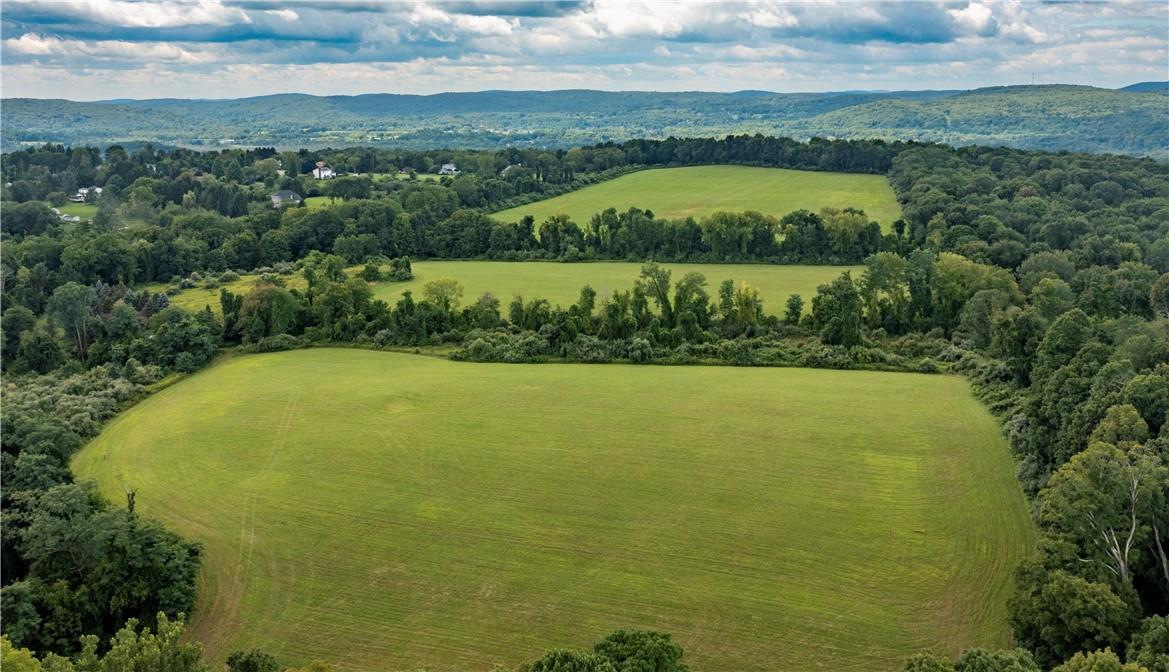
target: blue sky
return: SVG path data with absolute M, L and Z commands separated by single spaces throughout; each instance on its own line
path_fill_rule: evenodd
M 592 0 L 566 2 L 477 0 L 428 2 L 202 0 L 198 2 L 107 0 L 5 0 L 0 11 L 0 92 L 5 97 L 29 96 L 76 99 L 173 97 L 226 98 L 294 91 L 318 94 L 421 93 L 491 89 L 732 90 L 815 91 L 861 89 L 969 88 L 1005 84 L 1062 82 L 1114 87 L 1144 80 L 1169 78 L 1169 2 L 1029 2 L 982 0 L 970 2 L 627 2 Z

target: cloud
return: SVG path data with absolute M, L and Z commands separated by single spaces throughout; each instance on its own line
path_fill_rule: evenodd
M 1165 3 L 1035 3 L 1018 0 L 783 2 L 776 0 L 744 0 L 733 2 L 459 0 L 404 2 L 341 0 L 327 3 L 314 0 L 90 1 L 6 0 L 0 20 L 0 75 L 6 95 L 64 95 L 97 98 L 167 95 L 236 96 L 294 90 L 321 93 L 568 87 L 814 90 L 872 88 L 950 88 L 1019 83 L 1035 72 L 1044 80 L 1121 86 L 1137 79 L 1162 78 L 1169 55 L 1169 6 Z
M 27 33 L 17 38 L 3 39 L 3 49 L 10 54 L 74 61 L 78 56 L 89 59 L 116 60 L 138 63 L 142 60 L 187 63 L 205 63 L 215 60 L 214 56 L 204 51 L 191 51 L 169 43 L 142 44 L 115 40 L 105 41 L 85 42 Z
M 589 6 L 592 2 L 574 1 L 564 1 L 521 0 L 515 1 L 487 0 L 465 0 L 443 3 L 443 8 L 453 13 L 480 15 L 520 17 L 556 17 L 578 12 Z
M 61 21 L 65 22 L 80 21 L 123 27 L 163 28 L 190 25 L 226 25 L 250 20 L 247 13 L 238 8 L 226 6 L 217 0 L 200 0 L 196 2 L 138 2 L 126 0 L 58 0 L 51 2 L 34 1 L 10 3 L 6 10 L 27 18 L 44 22 Z
M 997 27 L 997 23 L 994 18 L 994 11 L 989 7 L 979 2 L 973 2 L 959 9 L 953 9 L 947 10 L 947 14 L 953 19 L 956 24 L 971 33 L 979 35 L 992 35 Z

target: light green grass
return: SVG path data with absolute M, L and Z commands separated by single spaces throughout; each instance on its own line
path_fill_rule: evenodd
M 526 299 L 546 298 L 556 305 L 567 307 L 578 301 L 580 289 L 588 283 L 598 292 L 598 298 L 608 298 L 614 290 L 630 290 L 643 264 L 623 262 L 569 263 L 546 262 L 425 261 L 412 264 L 416 279 L 406 283 L 382 282 L 374 285 L 374 295 L 393 305 L 407 289 L 420 298 L 425 283 L 443 277 L 455 277 L 464 287 L 464 304 L 490 291 L 506 305 L 517 293 Z M 790 294 L 797 293 L 810 300 L 819 285 L 829 282 L 848 269 L 858 278 L 863 267 L 738 264 L 666 264 L 676 280 L 691 270 L 706 275 L 710 296 L 716 297 L 719 284 L 725 279 L 746 282 L 759 290 L 768 314 L 783 314 L 785 301 Z M 170 298 L 171 303 L 189 310 L 201 310 L 209 304 L 214 312 L 219 313 L 219 289 L 187 289 Z M 235 293 L 246 293 L 257 280 L 256 276 L 244 276 L 239 280 L 223 285 Z M 285 276 L 287 288 L 305 287 L 302 275 Z M 167 285 L 148 285 L 150 291 L 163 291 Z M 356 274 L 361 268 L 349 268 L 350 275 Z
M 138 511 L 205 545 L 205 559 L 191 632 L 218 663 L 232 650 L 260 647 L 292 666 L 320 657 L 345 670 L 480 670 L 515 665 L 555 646 L 586 646 L 615 628 L 651 628 L 674 633 L 694 670 L 895 671 L 910 653 L 927 648 L 949 655 L 966 646 L 1008 644 L 1004 612 L 1012 568 L 1032 544 L 1032 525 L 998 426 L 957 377 L 824 370 L 630 366 L 470 364 L 413 355 L 321 349 L 234 358 L 175 384 L 121 415 L 73 460 L 78 478 L 94 478 L 111 501 L 124 501 L 124 488 L 136 488 Z
M 436 174 L 422 173 L 415 173 L 416 180 L 420 181 L 435 182 L 439 182 L 440 176 Z M 398 172 L 392 178 L 402 181 L 409 181 L 410 175 L 406 172 Z
M 329 196 L 310 196 L 303 199 L 305 206 L 308 210 L 317 210 L 343 203 L 343 199 Z
M 736 166 L 697 166 L 640 171 L 556 197 L 492 214 L 498 221 L 515 221 L 531 213 L 538 224 L 555 214 L 566 214 L 579 225 L 585 225 L 593 215 L 611 206 L 622 212 L 632 206 L 652 210 L 658 218 L 703 217 L 717 211 L 735 211 L 754 210 L 779 217 L 799 209 L 818 211 L 824 207 L 855 207 L 864 210 L 871 219 L 880 222 L 887 230 L 902 213 L 886 177 L 879 175 L 853 174 Z
M 84 220 L 91 220 L 96 216 L 97 208 L 96 204 L 78 203 L 69 202 L 57 208 L 63 214 L 77 216 Z

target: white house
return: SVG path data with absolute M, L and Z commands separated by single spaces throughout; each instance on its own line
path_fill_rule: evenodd
M 85 202 L 91 191 L 95 196 L 99 196 L 102 192 L 102 188 L 94 186 L 95 187 L 82 188 L 78 188 L 77 193 L 67 198 L 72 202 Z
M 317 179 L 329 179 L 335 177 L 336 175 L 332 168 L 327 165 L 324 161 L 318 161 L 312 172 L 313 176 Z
M 455 163 L 446 163 L 441 166 L 439 173 L 441 175 L 455 175 L 459 172 Z

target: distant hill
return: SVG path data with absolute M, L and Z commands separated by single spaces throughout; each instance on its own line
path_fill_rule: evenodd
M 908 138 L 957 144 L 997 144 L 1034 149 L 1091 151 L 1142 154 L 1164 154 L 1169 147 L 1169 92 L 1153 93 L 1127 93 L 1090 87 L 1058 85 L 983 88 L 926 101 L 897 98 L 865 103 L 819 115 L 796 126 L 808 132 L 829 128 L 838 129 L 837 137 L 867 137 Z
M 229 100 L 167 99 L 82 102 L 54 99 L 4 99 L 0 136 L 5 151 L 27 143 L 103 144 L 144 142 L 208 148 L 241 145 L 292 147 L 367 145 L 433 148 L 528 146 L 566 147 L 638 137 L 721 136 L 731 133 L 757 133 L 809 137 L 912 139 L 941 142 L 1160 155 L 1169 153 L 1169 88 L 1144 82 L 1122 90 L 1057 85 L 1001 87 L 962 91 L 869 91 L 782 94 L 763 91 L 712 92 L 612 92 L 589 90 L 531 91 L 490 91 L 425 95 L 371 94 L 352 96 L 273 95 Z
M 1135 92 L 1160 92 L 1169 91 L 1169 81 L 1150 81 L 1137 83 L 1121 88 L 1120 91 Z

